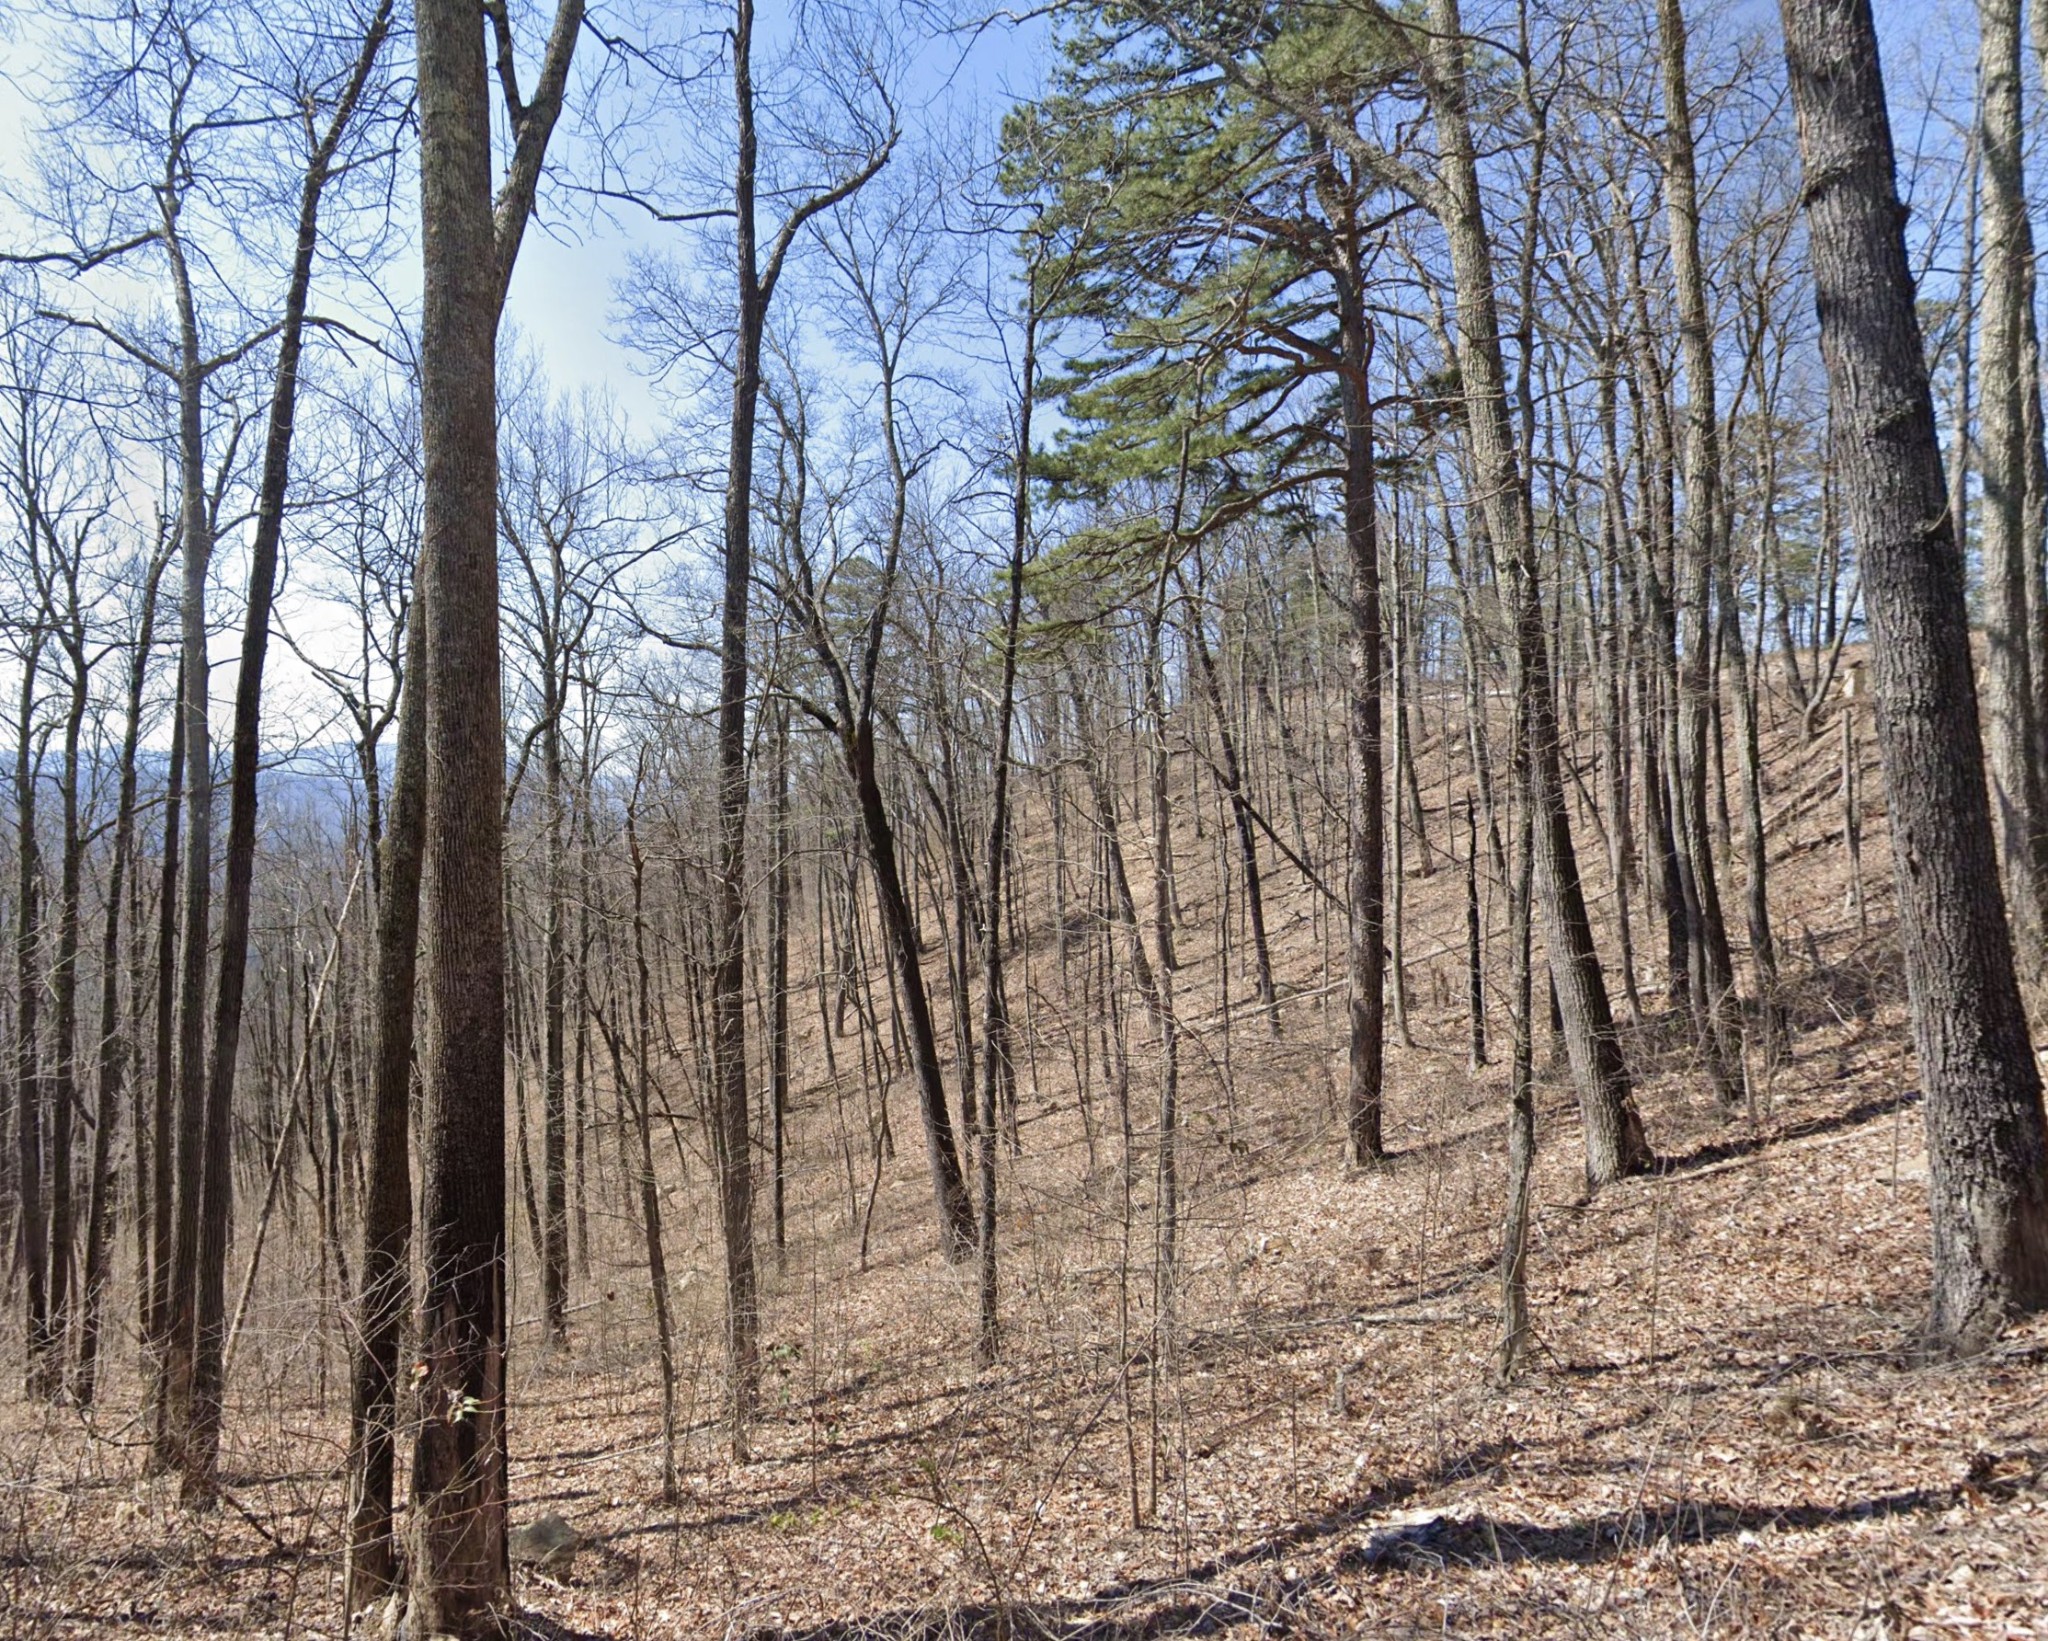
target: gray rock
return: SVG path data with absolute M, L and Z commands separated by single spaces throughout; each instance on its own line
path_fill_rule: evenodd
M 514 1565 L 530 1566 L 557 1578 L 569 1576 L 575 1555 L 582 1545 L 580 1534 L 558 1515 L 549 1512 L 529 1525 L 514 1529 L 508 1536 L 509 1556 Z

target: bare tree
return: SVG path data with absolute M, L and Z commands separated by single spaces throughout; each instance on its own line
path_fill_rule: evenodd
M 561 0 L 529 100 L 520 93 L 508 10 L 429 0 L 416 13 L 424 302 L 419 354 L 424 481 L 419 601 L 424 604 L 425 656 L 412 670 L 424 716 L 423 852 L 421 865 L 423 1156 L 420 1418 L 412 1472 L 410 1621 L 417 1632 L 477 1636 L 494 1630 L 510 1597 L 506 1538 L 504 1110 L 503 745 L 497 573 L 496 338 L 506 290 L 529 217 L 583 20 L 582 0 Z M 514 145 L 494 199 L 490 91 L 483 25 L 491 23 Z

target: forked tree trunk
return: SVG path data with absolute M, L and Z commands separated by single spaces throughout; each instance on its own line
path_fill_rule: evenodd
M 1712 605 L 1718 598 L 1725 622 L 1731 621 L 1738 592 L 1728 576 L 1722 462 L 1711 321 L 1700 241 L 1700 215 L 1687 66 L 1687 37 L 1681 0 L 1658 0 L 1659 46 L 1665 122 L 1666 203 L 1686 386 L 1686 408 L 1682 466 L 1688 582 L 1694 593 L 1681 672 L 1684 709 L 1687 828 L 1700 905 L 1706 995 L 1700 1048 L 1723 1109 L 1732 1108 L 1740 1088 L 1728 1062 L 1741 1052 L 1731 960 L 1712 844 L 1706 821 L 1706 780 L 1711 693 Z M 1752 884 L 1760 882 L 1761 857 L 1752 862 Z M 1742 666 L 1739 625 L 1736 630 L 1735 664 Z M 1762 925 L 1768 953 L 1768 922 Z
M 510 1595 L 507 1550 L 505 1223 L 505 934 L 503 918 L 504 736 L 500 670 L 495 347 L 499 317 L 583 21 L 582 0 L 561 0 L 530 99 L 510 111 L 513 153 L 493 207 L 490 100 L 481 10 L 463 0 L 421 0 L 416 9 L 424 284 L 420 343 L 423 504 L 419 582 L 426 607 L 426 669 L 414 682 L 425 698 L 424 844 L 421 864 L 423 1159 L 417 1439 L 412 1467 L 410 1623 L 414 1634 L 483 1635 L 497 1630 Z

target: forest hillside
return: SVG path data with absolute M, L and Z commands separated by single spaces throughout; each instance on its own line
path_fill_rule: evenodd
M 1642 1018 L 1622 1028 L 1658 1167 L 1589 1199 L 1568 1073 L 1540 1020 L 1528 1367 L 1508 1386 L 1497 1375 L 1509 1074 L 1496 1050 L 1472 1066 L 1459 704 L 1419 691 L 1420 840 L 1402 876 L 1406 1038 L 1388 1045 L 1386 1160 L 1362 1171 L 1344 1162 L 1342 994 L 1326 982 L 1332 910 L 1299 872 L 1275 866 L 1265 883 L 1278 1029 L 1255 991 L 1222 794 L 1185 756 L 1170 784 L 1182 1066 L 1180 1261 L 1170 1334 L 1158 1308 L 1158 1038 L 1094 1001 L 1117 956 L 1091 832 L 1073 816 L 1065 959 L 1055 898 L 1057 778 L 1027 789 L 1019 808 L 1017 1137 L 1003 1164 L 1002 1360 L 977 1370 L 975 1278 L 936 1249 L 925 1160 L 883 996 L 832 1020 L 830 949 L 794 943 L 784 1246 L 763 1258 L 763 1392 L 747 1464 L 733 1464 L 719 1411 L 718 1231 L 687 1077 L 657 1077 L 655 1175 L 664 1205 L 677 1389 L 674 1498 L 665 1501 L 660 1366 L 625 1101 L 599 1065 L 567 1340 L 548 1344 L 527 1220 L 514 1221 L 512 1519 L 562 1518 L 582 1547 L 562 1571 L 518 1574 L 533 1635 L 1588 1634 L 2029 1634 L 2048 1608 L 2048 1465 L 2039 1323 L 1959 1366 L 1917 1359 L 1909 1344 L 1925 1308 L 1927 1159 L 1905 1030 L 1887 833 L 1867 727 L 1844 697 L 1815 726 L 1770 689 L 1764 768 L 1787 1020 L 1783 1052 L 1746 1060 L 1740 1108 L 1720 1110 L 1655 965 L 1637 975 Z M 195 1519 L 147 1471 L 139 1430 L 15 1402 L 8 1407 L 8 1609 L 17 1633 L 338 1634 L 345 1492 L 347 1319 L 322 1244 L 318 1156 L 296 1165 L 248 1316 L 225 1425 L 222 1510 Z M 1500 986 L 1501 895 L 1481 866 L 1482 983 Z M 125 1362 L 100 1395 L 117 1408 L 139 1395 Z
M 2032 165 L 2048 96 L 2048 12 L 2024 1 L 1070 0 L 988 11 L 961 0 L 53 0 L 0 31 L 0 1636 L 1095 1637 L 1255 1634 L 2039 1636 L 2048 1626 L 2048 1107 L 2048 456 Z

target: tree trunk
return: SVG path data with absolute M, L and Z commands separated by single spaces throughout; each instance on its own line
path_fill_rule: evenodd
M 1373 344 L 1356 244 L 1346 244 L 1341 258 L 1338 293 L 1342 364 L 1339 385 L 1344 425 L 1343 513 L 1348 576 L 1350 813 L 1347 898 L 1349 917 L 1348 956 L 1349 1081 L 1347 1108 L 1347 1156 L 1353 1166 L 1364 1166 L 1385 1156 L 1383 1130 L 1385 990 L 1384 823 L 1381 681 L 1383 670 L 1378 526 L 1369 371 Z
M 768 301 L 758 273 L 755 186 L 757 147 L 751 66 L 753 0 L 737 0 L 732 36 L 735 109 L 738 123 L 734 199 L 738 326 L 732 369 L 732 400 L 724 515 L 724 574 L 717 729 L 718 857 L 712 890 L 713 1146 L 725 1264 L 728 1414 L 734 1458 L 747 1458 L 747 1430 L 759 1387 L 758 1322 L 745 1029 L 745 840 L 749 785 L 746 730 L 748 679 L 748 605 L 752 575 L 751 513 L 755 433 L 761 378 L 760 348 Z
M 58 1358 L 48 1363 L 52 1393 L 61 1382 L 71 1328 L 76 1206 L 73 1179 L 73 1140 L 79 1104 L 77 1066 L 78 965 L 82 940 L 82 890 L 86 840 L 81 828 L 79 760 L 90 687 L 90 666 L 75 585 L 59 642 L 70 666 L 69 695 L 63 730 L 57 937 L 50 982 L 54 1062 L 46 1143 L 49 1149 L 49 1305 L 51 1341 Z
M 121 1031 L 120 968 L 121 911 L 133 847 L 138 784 L 137 763 L 145 684 L 155 636 L 157 598 L 168 555 L 159 551 L 150 562 L 144 582 L 136 643 L 131 659 L 123 738 L 119 757 L 117 801 L 101 948 L 101 983 L 94 1132 L 83 1280 L 82 1320 L 73 1387 L 74 1400 L 81 1406 L 91 1406 L 96 1396 L 99 1338 L 107 1279 L 107 1241 L 111 1228 L 113 1183 L 110 1154 L 127 1064 L 126 1041 Z M 137 1165 L 141 1166 L 143 1135 L 137 1135 Z M 138 1223 L 137 1236 L 147 1243 L 148 1228 Z
M 1953 534 L 1895 176 L 1893 148 L 1869 0 L 1781 0 L 1790 84 L 1798 115 L 1809 248 L 1836 424 L 1845 504 L 1862 555 L 1881 750 L 1892 825 L 1899 912 L 1913 1030 L 1926 1098 L 1934 1262 L 1930 1341 L 1959 1349 L 1982 1345 L 2013 1310 L 2048 1305 L 2048 1131 L 2002 907 L 1969 647 L 1963 557 Z
M 2034 301 L 2033 245 L 2024 178 L 2020 0 L 1979 0 L 1980 40 L 1977 151 L 1981 159 L 1980 228 L 1983 282 L 1979 319 L 1981 530 L 1985 631 L 1984 689 L 1993 814 L 2014 941 L 2023 971 L 2040 968 L 2048 925 L 2048 858 L 2042 854 L 2044 810 L 2033 679 L 2029 583 L 2042 572 L 2029 556 L 2029 443 L 2039 436 L 2039 384 L 2026 362 L 2026 311 Z
M 213 1491 L 219 1439 L 225 1339 L 225 1277 L 232 1203 L 231 1151 L 232 1115 L 248 957 L 262 734 L 262 688 L 290 471 L 305 324 L 319 230 L 319 211 L 334 159 L 385 38 L 392 4 L 384 0 L 369 25 L 352 74 L 306 167 L 299 195 L 293 256 L 281 316 L 250 558 L 249 581 L 237 683 L 230 775 L 230 811 L 222 900 L 219 968 L 203 1121 L 191 1406 L 183 1453 L 182 1492 L 188 1500 L 206 1499 Z
M 413 1199 L 409 1152 L 421 875 L 425 825 L 426 613 L 416 586 L 407 622 L 405 670 L 377 906 L 368 1188 L 364 1203 L 351 1391 L 349 1536 L 346 1579 L 346 1611 L 358 1612 L 392 1588 L 398 1569 L 393 1527 L 393 1485 L 400 1340 L 409 1298 Z
M 1002 919 L 1010 821 L 1010 785 L 1023 578 L 1030 554 L 1031 503 L 1030 467 L 1040 305 L 1039 271 L 1034 265 L 1028 272 L 1012 478 L 1010 551 L 1005 586 L 996 730 L 993 752 L 991 814 L 985 863 L 987 913 L 983 925 L 983 1059 L 976 1128 L 978 1185 L 978 1310 L 977 1363 L 992 1366 L 1000 1354 L 997 1245 L 997 1104 L 1006 1078 L 1014 1078 L 1003 950 Z
M 846 740 L 845 750 L 876 884 L 877 899 L 901 994 L 913 1070 L 917 1080 L 928 1157 L 944 1252 L 950 1261 L 962 1258 L 974 1247 L 976 1217 L 966 1186 L 946 1095 L 927 989 L 923 981 L 917 933 L 897 856 L 895 835 L 878 781 L 872 732 L 863 724 Z
M 168 1290 L 163 1318 L 164 1394 L 155 1462 L 182 1470 L 191 1434 L 201 1250 L 201 1204 L 206 1102 L 204 1010 L 211 907 L 212 777 L 206 591 L 213 544 L 211 514 L 205 484 L 200 343 L 181 251 L 172 256 L 178 302 L 181 368 L 177 379 L 180 463 L 183 657 L 178 710 L 185 738 L 184 846 L 180 892 L 182 907 L 176 1015 L 176 1204 Z
M 1557 981 L 1586 1142 L 1586 1177 L 1592 1188 L 1648 1168 L 1653 1162 L 1634 1100 L 1588 918 L 1565 799 L 1532 507 L 1512 437 L 1494 291 L 1493 266 L 1466 106 L 1466 44 L 1457 0 L 1430 0 L 1425 85 L 1438 133 L 1442 175 L 1440 211 L 1452 254 L 1458 308 L 1459 356 L 1481 517 L 1496 551 L 1505 553 L 1514 624 L 1515 692 L 1529 701 L 1537 889 L 1551 969 Z
M 503 716 L 500 689 L 495 362 L 496 324 L 503 285 L 492 221 L 491 115 L 481 13 L 465 0 L 419 0 L 417 24 L 424 299 L 420 340 L 423 524 L 419 579 L 426 609 L 426 671 L 412 679 L 424 702 L 424 822 L 420 917 L 422 938 L 422 1254 L 417 1439 L 412 1470 L 410 1623 L 414 1634 L 483 1635 L 510 1599 L 506 1536 L 504 935 L 502 911 Z
M 150 1174 L 151 1257 L 148 1288 L 143 1298 L 142 1330 L 148 1371 L 153 1471 L 166 1467 L 173 1456 L 170 1422 L 170 1297 L 177 1142 L 172 1123 L 176 1100 L 175 1011 L 176 963 L 180 922 L 178 889 L 185 749 L 185 717 L 174 710 L 170 751 L 164 790 L 164 817 L 156 941 Z M 182 649 L 178 676 L 183 677 Z
M 49 1227 L 44 1199 L 44 1100 L 39 1055 L 41 867 L 36 825 L 36 784 L 39 774 L 34 722 L 36 681 L 42 645 L 40 622 L 23 667 L 15 772 L 17 817 L 16 958 L 16 1134 L 21 1258 L 24 1265 L 28 1362 L 26 1389 L 32 1399 L 46 1398 L 56 1391 L 56 1341 L 52 1335 L 48 1291 Z
M 567 1065 L 566 1013 L 568 909 L 567 904 L 564 769 L 561 729 L 563 694 L 552 655 L 547 660 L 547 700 L 541 734 L 544 783 L 545 905 L 542 964 L 542 1088 L 543 1174 L 540 1245 L 544 1319 L 550 1345 L 564 1343 L 567 1333 L 568 1236 Z M 554 586 L 561 585 L 561 564 L 557 558 Z
M 1660 60 L 1665 120 L 1665 192 L 1686 387 L 1685 433 L 1681 471 L 1685 501 L 1685 580 L 1692 594 L 1680 673 L 1684 745 L 1683 809 L 1698 903 L 1702 977 L 1708 993 L 1703 1000 L 1701 1053 L 1723 1110 L 1733 1107 L 1739 1092 L 1728 1061 L 1739 1052 L 1732 967 L 1706 805 L 1713 602 L 1731 616 L 1737 591 L 1722 573 L 1727 559 L 1712 325 L 1699 240 L 1699 204 L 1686 59 L 1686 28 L 1680 0 L 1658 0 Z

